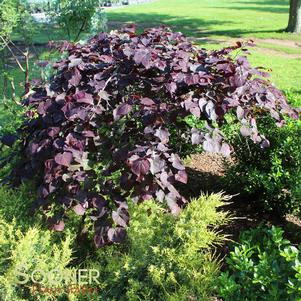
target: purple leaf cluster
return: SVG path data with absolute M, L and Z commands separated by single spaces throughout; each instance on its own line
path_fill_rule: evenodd
M 34 87 L 34 93 L 24 102 L 28 109 L 25 121 L 21 129 L 21 161 L 14 171 L 13 176 L 18 179 L 35 178 L 38 186 L 39 198 L 36 203 L 46 211 L 55 204 L 59 209 L 51 220 L 53 230 L 62 231 L 69 210 L 93 220 L 95 233 L 94 240 L 97 247 L 120 242 L 124 239 L 129 221 L 127 200 L 131 197 L 136 203 L 153 198 L 167 204 L 173 214 L 178 214 L 186 201 L 177 188 L 178 183 L 188 183 L 187 173 L 179 155 L 172 148 L 170 142 L 171 137 L 170 128 L 179 120 L 191 115 L 207 122 L 204 129 L 192 129 L 189 133 L 192 144 L 201 144 L 204 150 L 229 155 L 231 150 L 218 127 L 225 123 L 225 113 L 234 112 L 240 125 L 240 132 L 265 148 L 270 143 L 257 131 L 256 118 L 268 112 L 280 125 L 283 121 L 283 114 L 293 116 L 297 113 L 287 105 L 284 95 L 266 79 L 267 74 L 260 69 L 251 67 L 245 55 L 243 45 L 239 44 L 219 51 L 209 51 L 195 47 L 180 33 L 174 33 L 164 27 L 149 29 L 139 35 L 135 33 L 135 27 L 130 25 L 120 31 L 107 34 L 101 33 L 82 45 L 68 43 L 66 57 L 53 65 L 57 73 L 49 83 Z M 236 58 L 231 53 L 240 49 L 244 55 Z

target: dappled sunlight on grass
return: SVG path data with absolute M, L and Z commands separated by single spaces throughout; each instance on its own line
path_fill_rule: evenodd
M 280 45 L 271 41 L 267 43 L 260 39 L 273 39 L 294 41 L 301 44 L 301 35 L 292 34 L 284 32 L 288 20 L 289 0 L 214 0 L 158 0 L 151 3 L 108 11 L 109 27 L 115 29 L 120 27 L 123 23 L 133 22 L 137 24 L 140 31 L 146 28 L 163 24 L 180 31 L 191 37 L 201 47 L 209 49 L 216 49 L 222 46 L 231 45 L 235 40 L 251 38 L 255 40 L 258 47 L 253 50 L 250 59 L 254 65 L 264 66 L 273 70 L 271 80 L 283 90 L 289 90 L 295 99 L 294 104 L 301 105 L 301 96 L 300 89 L 296 87 L 301 81 L 301 52 L 301 47 L 293 47 Z

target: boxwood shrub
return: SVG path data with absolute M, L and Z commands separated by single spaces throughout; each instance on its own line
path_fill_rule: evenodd
M 281 228 L 272 226 L 272 228 L 261 227 L 243 232 L 240 239 L 239 243 L 235 244 L 234 248 L 227 260 L 227 269 L 220 275 L 218 287 L 219 294 L 226 301 L 238 301 L 242 300 L 259 301 L 285 300 L 294 301 L 301 299 L 301 252 L 299 248 L 290 244 L 288 240 L 283 237 L 284 232 Z
M 224 180 L 229 192 L 233 194 L 240 193 L 240 198 L 246 203 L 250 202 L 261 210 L 271 213 L 276 218 L 282 217 L 289 213 L 300 214 L 301 210 L 301 120 L 288 120 L 285 126 L 278 128 L 270 117 L 266 116 L 258 121 L 258 126 L 269 140 L 270 146 L 265 151 L 253 144 L 248 139 L 237 136 L 235 129 L 231 129 L 228 137 L 234 147 L 235 164 L 231 165 L 227 170 Z

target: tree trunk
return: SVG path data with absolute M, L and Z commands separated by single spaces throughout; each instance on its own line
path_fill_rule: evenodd
M 288 32 L 299 33 L 301 33 L 301 0 L 290 0 L 290 4 L 289 21 L 287 29 Z

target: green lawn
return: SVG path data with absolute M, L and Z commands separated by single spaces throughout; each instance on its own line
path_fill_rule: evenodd
M 301 35 L 290 34 L 284 32 L 288 19 L 289 0 L 155 0 L 155 2 L 122 8 L 107 10 L 110 29 L 119 27 L 126 22 L 134 22 L 138 24 L 140 30 L 147 27 L 165 24 L 192 37 L 195 42 L 202 47 L 213 49 L 233 43 L 237 40 L 246 39 L 254 39 L 258 47 L 252 49 L 250 59 L 253 64 L 267 67 L 272 70 L 272 81 L 281 89 L 287 91 L 291 101 L 301 107 Z M 41 26 L 37 31 L 33 42 L 44 44 L 50 39 L 56 40 L 66 38 L 58 28 L 46 27 Z M 16 82 L 23 79 L 24 75 L 17 70 L 15 71 Z M 21 40 L 19 36 L 15 33 L 15 40 Z M 0 93 L 3 88 L 0 84 Z M 18 92 L 23 89 L 19 87 Z
M 213 39 L 216 37 L 238 37 L 242 36 L 283 38 L 298 39 L 301 41 L 301 37 L 289 34 L 276 33 L 286 27 L 288 18 L 288 0 L 157 0 L 147 4 L 128 7 L 116 10 L 108 10 L 109 20 L 122 21 L 134 21 L 146 26 L 151 25 L 156 25 L 162 23 L 172 26 L 190 35 L 197 37 L 202 37 L 207 36 Z
M 272 81 L 283 90 L 287 90 L 294 99 L 295 104 L 301 105 L 301 35 L 290 34 L 284 32 L 288 20 L 289 0 L 157 0 L 151 3 L 118 9 L 111 9 L 107 11 L 110 28 L 117 28 L 124 22 L 136 22 L 140 29 L 165 24 L 194 38 L 196 42 L 203 47 L 212 49 L 232 43 L 236 40 L 253 38 L 258 45 L 258 48 L 253 48 L 250 60 L 256 65 L 265 66 L 273 70 Z

